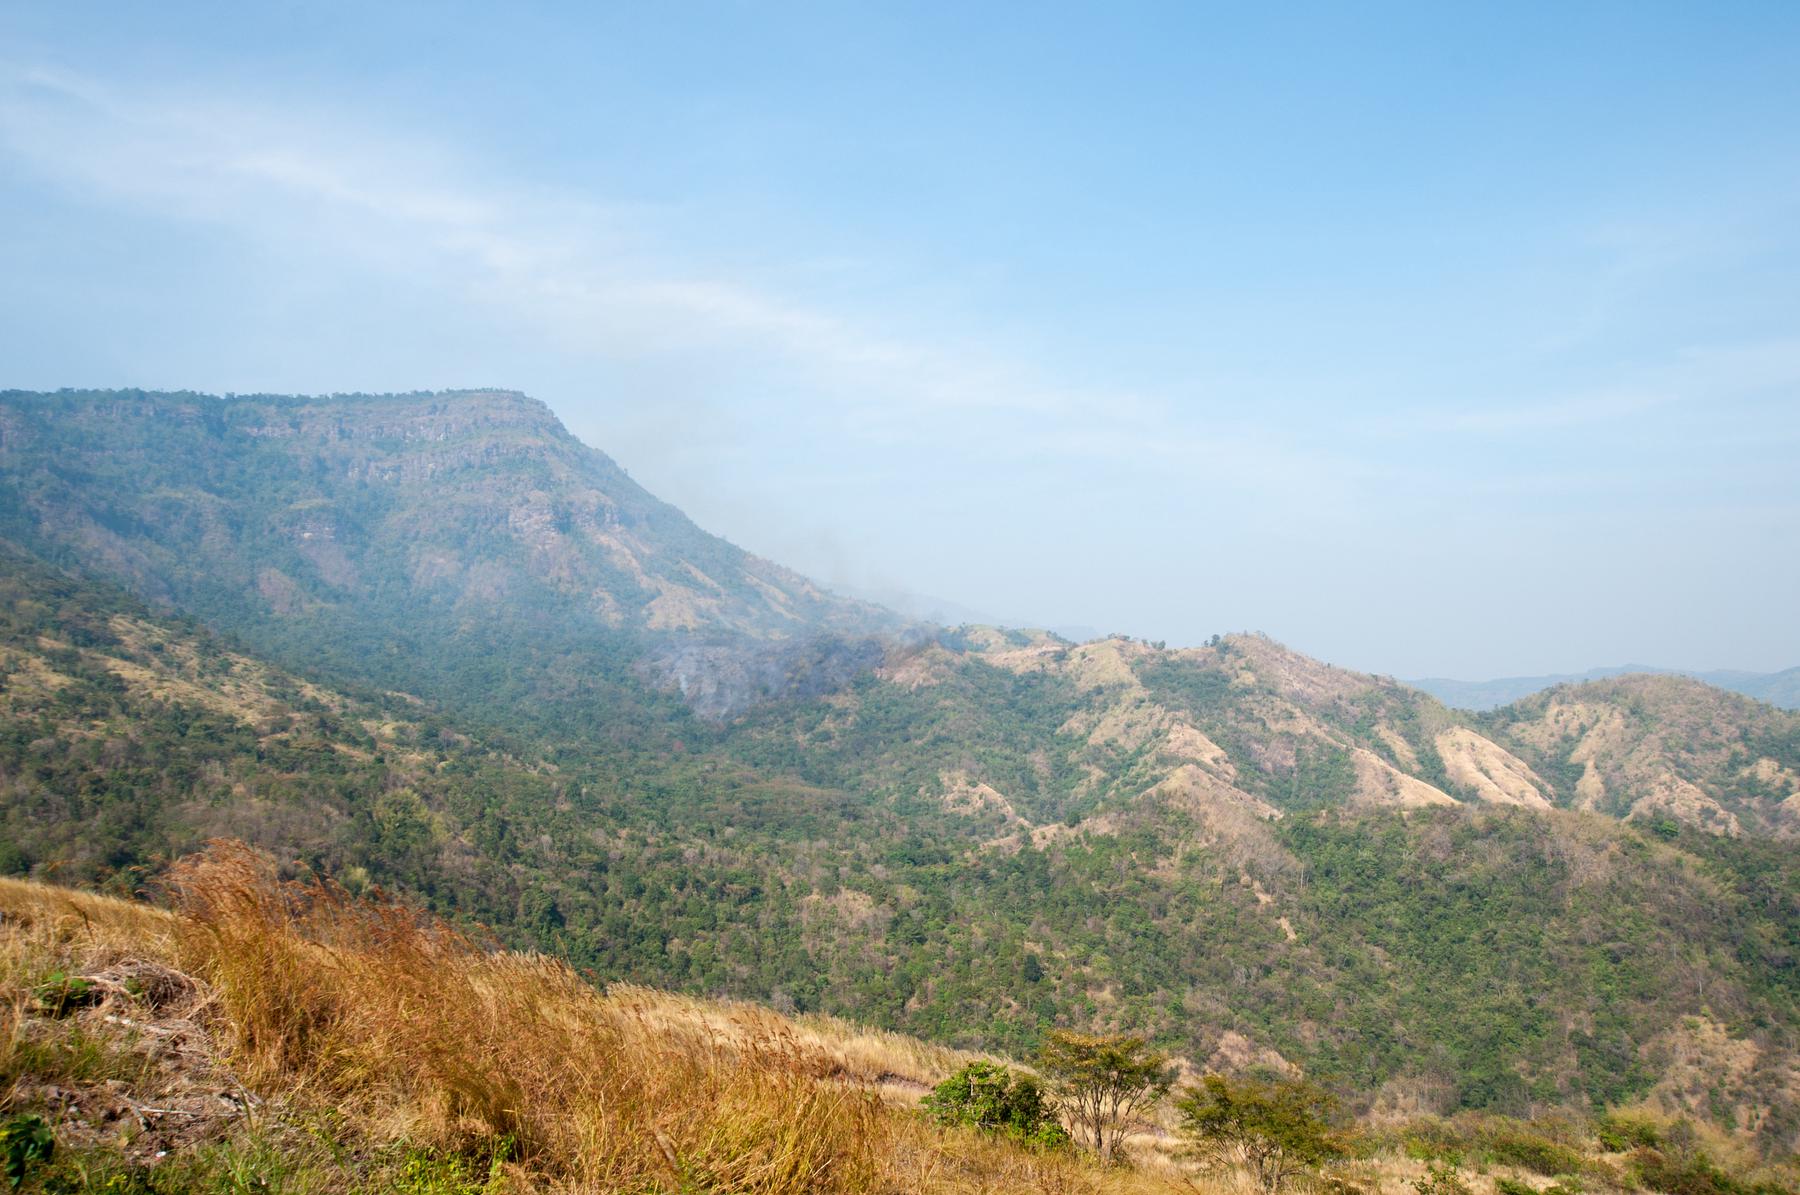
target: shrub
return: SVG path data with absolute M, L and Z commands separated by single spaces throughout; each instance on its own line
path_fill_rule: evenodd
M 1497 1195 L 1582 1195 L 1584 1188 L 1580 1180 L 1570 1177 L 1540 1190 L 1524 1181 L 1502 1176 L 1495 1180 L 1495 1184 Z
M 1647 1148 L 1635 1151 L 1630 1171 L 1641 1186 L 1664 1195 L 1745 1195 L 1753 1189 L 1735 1180 L 1721 1168 L 1702 1150 L 1660 1150 Z
M 1574 1149 L 1515 1125 L 1491 1129 L 1481 1134 L 1480 1143 L 1484 1152 L 1496 1163 L 1515 1166 L 1546 1177 L 1577 1173 L 1583 1166 L 1583 1157 Z
M 1662 1137 L 1657 1125 L 1647 1118 L 1620 1113 L 1610 1113 L 1600 1118 L 1596 1128 L 1597 1139 L 1603 1149 L 1613 1152 L 1622 1152 L 1640 1148 L 1655 1149 L 1662 1145 Z
M 1401 1144 L 1408 1156 L 1421 1161 L 1444 1161 L 1456 1166 L 1471 1164 L 1485 1168 L 1490 1165 L 1513 1166 L 1548 1178 L 1580 1173 L 1587 1163 L 1579 1145 L 1583 1134 L 1572 1125 L 1558 1120 L 1525 1121 L 1510 1117 L 1466 1112 L 1447 1120 L 1430 1118 L 1412 1122 L 1402 1131 Z
M 1420 1161 L 1446 1161 L 1453 1165 L 1461 1165 L 1467 1143 L 1462 1134 L 1456 1132 L 1448 1122 L 1435 1119 L 1422 1119 L 1405 1126 L 1401 1136 L 1401 1146 L 1407 1157 Z
M 937 1086 L 921 1103 L 936 1124 L 967 1126 L 1000 1133 L 1040 1145 L 1066 1145 L 1070 1137 L 1057 1120 L 1037 1078 L 1013 1071 L 1004 1066 L 980 1061 L 970 1063 Z

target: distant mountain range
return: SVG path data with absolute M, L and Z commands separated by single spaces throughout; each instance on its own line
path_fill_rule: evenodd
M 1800 709 L 1800 666 L 1770 673 L 1729 670 L 1701 671 L 1663 668 L 1636 664 L 1593 669 L 1583 673 L 1500 678 L 1480 681 L 1468 681 L 1445 678 L 1423 678 L 1405 682 L 1429 693 L 1452 708 L 1480 711 L 1493 710 L 1554 686 L 1600 680 L 1631 674 L 1673 675 L 1687 676 L 1722 689 L 1737 692 L 1785 709 Z

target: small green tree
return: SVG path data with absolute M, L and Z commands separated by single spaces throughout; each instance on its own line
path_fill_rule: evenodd
M 1165 1054 L 1150 1050 L 1142 1037 L 1126 1035 L 1090 1035 L 1056 1029 L 1049 1034 L 1040 1052 L 1039 1067 L 1052 1083 L 1067 1115 L 1101 1157 L 1110 1158 L 1129 1118 L 1162 1097 L 1175 1079 Z
M 970 1063 L 937 1086 L 921 1103 L 928 1114 L 938 1124 L 970 1126 L 1040 1145 L 1060 1145 L 1068 1143 L 1068 1134 L 1060 1125 L 1039 1081 L 1033 1076 L 1013 1071 L 1004 1066 L 979 1061 Z
M 1342 1154 L 1344 1148 L 1329 1126 L 1335 1103 L 1329 1094 L 1311 1084 L 1299 1081 L 1236 1080 L 1210 1073 L 1177 1100 L 1183 1132 L 1200 1158 L 1218 1164 L 1243 1166 L 1264 1195 L 1274 1195 L 1288 1179 Z

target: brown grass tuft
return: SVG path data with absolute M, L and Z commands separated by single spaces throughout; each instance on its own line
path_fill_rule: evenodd
M 504 1146 L 527 1171 L 545 1180 L 602 1189 L 680 1185 L 750 1192 L 853 1190 L 867 1187 L 880 1108 L 871 1094 L 857 1088 L 820 1084 L 794 1036 L 769 1025 L 762 1034 L 694 1039 L 662 1032 L 653 1004 L 630 996 L 610 1000 L 549 957 L 484 952 L 467 938 L 399 907 L 355 899 L 330 883 L 282 883 L 265 859 L 242 847 L 222 845 L 178 868 L 170 883 L 183 917 L 182 957 L 216 989 L 235 1038 L 238 1065 L 255 1086 L 294 1088 L 327 1100 L 383 1135 L 446 1150 L 483 1154 Z

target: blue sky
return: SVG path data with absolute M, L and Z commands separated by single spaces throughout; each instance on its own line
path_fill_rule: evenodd
M 1398 675 L 1538 673 L 1622 662 L 1773 670 L 1800 662 L 1800 5 L 631 5 L 29 4 L 0 5 L 0 385 L 313 392 L 502 385 L 525 389 L 708 528 L 835 584 L 933 596 L 1008 621 L 1083 625 L 1177 642 L 1257 628 L 1331 661 Z

